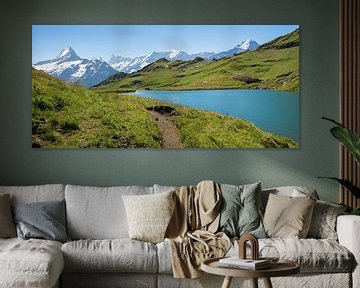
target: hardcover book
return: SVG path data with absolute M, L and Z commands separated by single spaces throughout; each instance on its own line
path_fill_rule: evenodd
M 268 268 L 271 264 L 269 260 L 265 259 L 256 260 L 246 259 L 241 259 L 237 256 L 232 256 L 234 257 L 224 258 L 219 260 L 219 265 L 223 267 L 235 268 L 239 269 L 256 270 Z

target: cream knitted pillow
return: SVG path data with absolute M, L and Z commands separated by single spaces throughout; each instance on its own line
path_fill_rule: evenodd
M 122 196 L 126 212 L 129 229 L 129 238 L 153 243 L 157 243 L 163 240 L 169 222 L 174 211 L 175 203 L 173 196 L 174 191 L 152 195 L 126 195 Z

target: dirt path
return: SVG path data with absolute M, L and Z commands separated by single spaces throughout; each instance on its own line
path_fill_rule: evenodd
M 177 129 L 172 121 L 172 116 L 167 114 L 163 114 L 155 111 L 149 111 L 155 118 L 158 126 L 161 132 L 162 136 L 163 143 L 162 144 L 162 148 L 181 148 L 184 146 L 183 145 L 177 132 Z

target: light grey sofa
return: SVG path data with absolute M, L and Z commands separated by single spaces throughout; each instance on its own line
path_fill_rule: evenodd
M 0 186 L 0 194 L 10 194 L 12 203 L 27 203 L 43 201 L 66 200 L 67 233 L 73 241 L 63 244 L 53 241 L 34 239 L 29 240 L 11 239 L 0 239 L 0 288 L 21 287 L 73 287 L 79 288 L 104 287 L 108 288 L 115 287 L 220 287 L 224 278 L 213 275 L 207 275 L 195 280 L 174 279 L 172 275 L 170 247 L 164 242 L 153 244 L 128 239 L 128 229 L 125 211 L 121 196 L 131 194 L 148 194 L 159 193 L 171 190 L 173 187 L 155 185 L 151 187 L 136 186 L 110 187 L 105 188 L 70 185 L 40 185 L 36 186 Z M 289 277 L 272 278 L 273 287 L 360 287 L 360 271 L 356 263 L 360 260 L 360 217 L 347 215 L 337 217 L 339 242 L 326 239 L 260 239 L 260 246 L 270 244 L 276 247 L 282 257 L 296 261 L 301 264 L 302 273 Z M 233 286 L 244 284 L 246 288 L 251 283 L 242 279 L 234 279 Z M 287 195 L 292 193 L 290 188 L 278 188 L 277 193 Z M 234 245 L 227 255 L 237 255 L 237 245 L 234 241 Z M 263 281 L 259 281 L 261 287 Z

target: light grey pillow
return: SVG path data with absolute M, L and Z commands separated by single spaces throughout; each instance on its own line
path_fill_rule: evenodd
M 10 197 L 8 193 L 4 195 L 0 196 L 0 238 L 11 238 L 16 237 L 16 231 L 12 216 L 11 211 Z
M 323 239 L 328 239 L 337 240 L 336 221 L 337 217 L 345 212 L 347 208 L 346 206 L 327 202 L 318 200 L 315 205 L 313 212 L 310 228 L 308 234 L 308 238 Z
M 225 232 L 230 237 L 240 237 L 241 235 L 250 233 L 259 238 L 266 238 L 266 234 L 262 224 L 260 213 L 260 204 L 261 182 L 247 185 L 239 186 L 224 184 L 221 185 L 222 199 L 222 207 L 220 217 L 219 231 Z
M 70 239 L 67 235 L 65 229 L 65 201 L 51 201 L 47 202 L 37 202 L 26 204 L 15 204 L 13 207 L 13 213 L 18 235 L 19 238 L 26 239 L 35 238 L 65 242 L 70 241 Z

